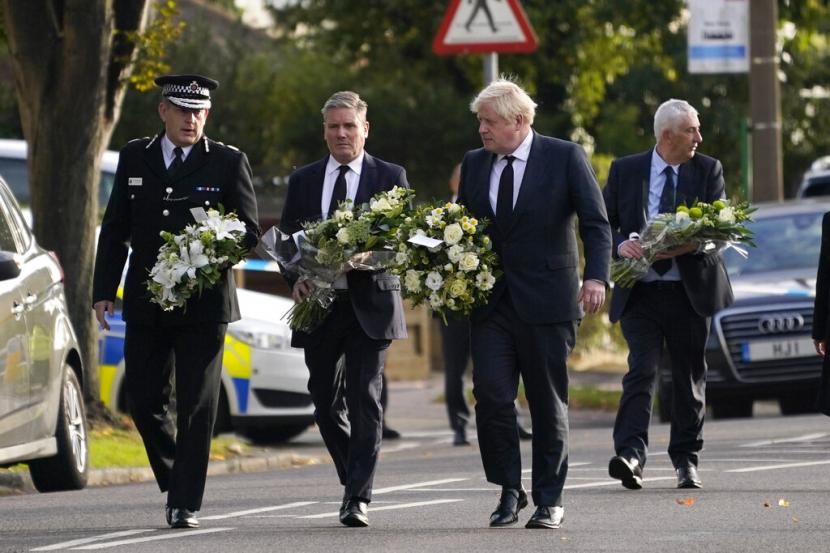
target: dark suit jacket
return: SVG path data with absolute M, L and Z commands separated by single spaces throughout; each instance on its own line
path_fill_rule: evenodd
M 355 271 L 348 272 L 347 279 L 351 301 L 357 318 L 363 330 L 370 338 L 378 340 L 406 338 L 407 334 L 398 277 L 384 272 Z M 321 203 L 325 169 L 329 156 L 298 169 L 289 177 L 289 187 L 279 227 L 284 232 L 292 234 L 302 229 L 303 223 L 319 220 L 321 216 Z M 400 166 L 389 163 L 365 153 L 360 179 L 354 203 L 358 205 L 367 202 L 374 194 L 391 189 L 395 186 L 409 188 L 405 170 Z M 306 347 L 317 344 L 322 337 L 319 331 L 310 333 L 294 332 L 292 336 L 292 347 Z M 296 279 L 284 274 L 292 287 Z
M 515 309 L 521 319 L 530 324 L 548 324 L 581 319 L 584 314 L 577 300 L 580 285 L 579 272 L 579 256 L 574 221 L 578 215 L 579 231 L 584 246 L 585 262 L 583 278 L 607 282 L 609 277 L 611 234 L 599 187 L 583 149 L 576 144 L 535 133 L 516 204 L 511 227 L 505 233 L 497 226 L 489 198 L 491 168 L 497 156 L 482 148 L 466 153 L 462 164 L 459 202 L 467 207 L 474 216 L 491 222 L 487 230 L 499 259 L 499 267 L 505 274 L 497 281 L 487 305 L 474 311 L 472 319 L 477 322 L 490 313 L 503 293 L 508 290 Z
M 612 255 L 616 260 L 618 247 L 633 232 L 641 233 L 646 225 L 652 150 L 614 160 L 611 166 L 606 187 L 603 192 L 613 235 Z M 732 289 L 720 253 L 707 254 L 686 254 L 675 258 L 685 290 L 695 311 L 702 316 L 710 316 L 733 302 Z M 697 152 L 691 159 L 679 166 L 676 200 L 678 205 L 684 201 L 689 206 L 696 201 L 710 202 L 724 197 L 724 181 L 721 163 L 715 159 Z M 612 322 L 620 320 L 632 289 L 616 286 L 613 293 L 609 316 Z
M 812 338 L 816 340 L 823 340 L 828 341 L 828 332 L 830 325 L 828 319 L 830 315 L 830 212 L 824 215 L 822 226 L 822 240 L 817 274 L 813 321 Z M 819 395 L 819 410 L 826 415 L 830 415 L 830 355 L 826 355 L 824 360 Z
M 256 245 L 259 234 L 256 200 L 251 179 L 251 170 L 244 153 L 204 137 L 194 146 L 184 162 L 172 177 L 168 176 L 160 145 L 161 134 L 153 138 L 133 140 L 121 150 L 113 189 L 102 223 L 98 243 L 93 286 L 93 303 L 103 300 L 114 301 L 129 247 L 132 248 L 125 284 L 122 316 L 125 321 L 146 324 L 187 324 L 203 322 L 227 323 L 240 319 L 234 280 L 230 268 L 215 287 L 193 295 L 184 308 L 162 313 L 156 304 L 150 303 L 146 283 L 162 242 L 160 231 L 180 232 L 187 225 L 195 222 L 190 209 L 223 206 L 226 213 L 234 210 L 247 229 L 245 243 L 250 248 Z

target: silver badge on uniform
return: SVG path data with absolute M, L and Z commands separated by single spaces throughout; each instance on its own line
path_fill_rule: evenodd
M 140 177 L 130 177 L 132 178 L 128 178 L 128 186 L 142 186 L 143 184 L 143 179 Z

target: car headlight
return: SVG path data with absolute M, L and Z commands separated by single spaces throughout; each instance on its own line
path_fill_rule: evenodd
M 241 327 L 239 328 L 229 328 L 228 333 L 234 338 L 254 347 L 262 349 L 286 349 L 290 348 L 290 337 L 284 334 L 267 329 L 261 329 L 249 327 Z

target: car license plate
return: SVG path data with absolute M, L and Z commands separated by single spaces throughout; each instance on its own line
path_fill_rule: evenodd
M 817 355 L 815 349 L 812 339 L 807 337 L 797 338 L 747 342 L 742 345 L 742 358 L 744 362 L 796 358 Z

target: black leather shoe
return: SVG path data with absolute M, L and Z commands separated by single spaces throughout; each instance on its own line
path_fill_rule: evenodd
M 400 438 L 401 436 L 399 432 L 384 425 L 382 429 L 382 438 L 388 440 L 395 440 Z
M 170 508 L 170 521 L 169 523 L 172 528 L 199 528 L 199 522 L 195 516 L 194 512 L 187 509 Z
M 518 514 L 520 510 L 527 506 L 527 495 L 524 489 L 520 488 L 503 488 L 497 509 L 491 514 L 489 525 L 492 527 L 501 527 L 513 524 L 518 521 Z
M 168 526 L 172 525 L 172 508 L 168 506 L 165 506 L 165 518 L 168 525 Z
M 676 469 L 677 478 L 678 478 L 677 488 L 684 489 L 691 489 L 702 488 L 702 483 L 699 477 L 696 467 L 693 465 L 686 465 Z
M 367 511 L 368 508 L 367 503 L 358 499 L 349 499 L 342 510 L 340 516 L 340 522 L 346 526 L 355 527 L 365 527 L 369 526 Z
M 462 427 L 455 430 L 453 442 L 453 446 L 462 446 L 469 445 L 469 441 L 468 441 L 465 428 Z
M 535 511 L 527 523 L 525 527 L 531 529 L 559 529 L 564 519 L 564 508 L 560 506 L 553 507 L 547 506 L 537 506 Z
M 520 440 L 526 441 L 528 440 L 532 440 L 532 432 L 529 431 L 524 428 L 520 425 L 517 425 L 517 428 Z
M 637 459 L 633 458 L 626 458 L 622 456 L 614 456 L 609 463 L 609 475 L 613 478 L 621 480 L 623 486 L 628 489 L 637 490 L 642 488 L 642 468 Z

